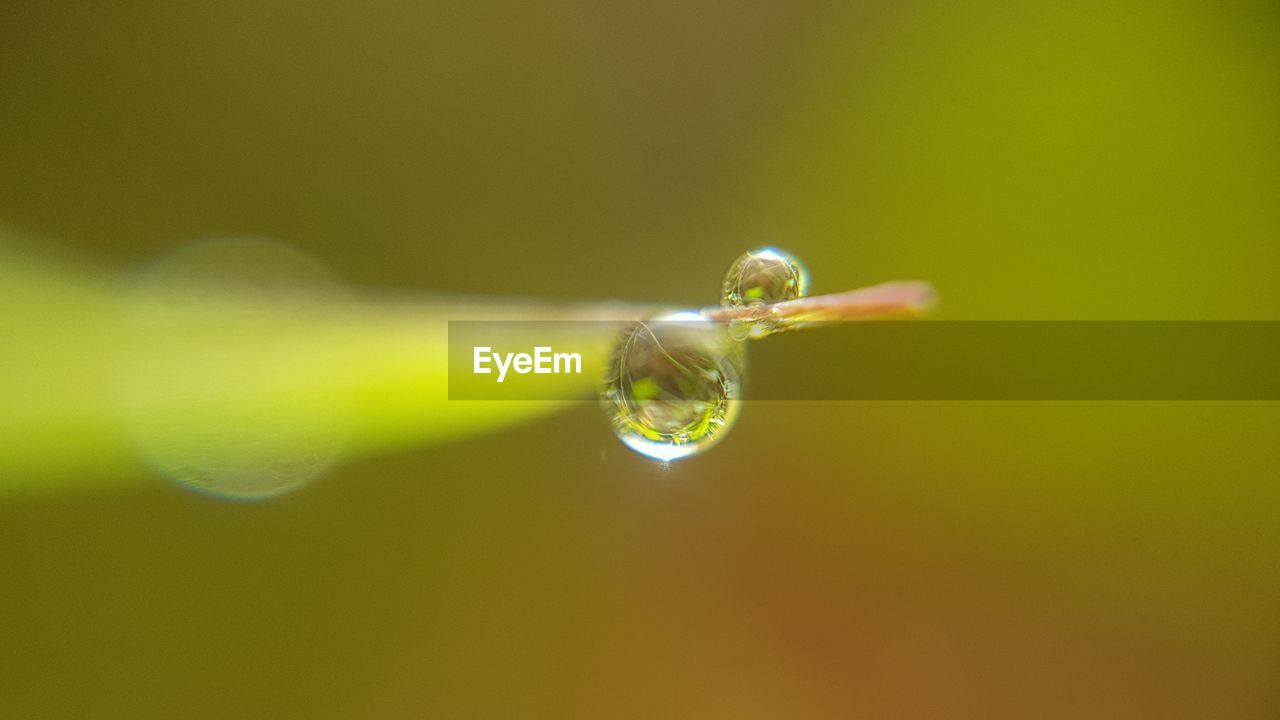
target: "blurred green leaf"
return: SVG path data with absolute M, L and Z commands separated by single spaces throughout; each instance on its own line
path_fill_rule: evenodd
M 586 317 L 626 311 L 612 305 L 560 308 L 527 303 L 476 302 L 453 298 L 430 300 L 368 300 L 324 286 L 205 285 L 181 282 L 119 283 L 86 272 L 54 267 L 14 254 L 0 266 L 0 324 L 6 340 L 0 348 L 0 494 L 137 480 L 143 463 L 168 476 L 263 473 L 262 483 L 291 474 L 299 463 L 321 466 L 339 454 L 347 457 L 481 433 L 554 411 L 564 402 L 448 400 L 448 320 Z M 601 324 L 587 346 L 600 355 L 610 351 L 611 325 Z M 577 378 L 584 399 L 591 397 L 596 378 Z

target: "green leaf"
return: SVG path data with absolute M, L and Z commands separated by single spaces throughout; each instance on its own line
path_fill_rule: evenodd
M 88 272 L 54 268 L 15 254 L 0 262 L 0 460 L 0 495 L 140 482 L 144 465 L 181 481 L 211 474 L 260 473 L 259 482 L 285 476 L 305 465 L 482 433 L 553 412 L 565 403 L 529 401 L 449 401 L 447 389 L 448 320 L 634 316 L 643 311 L 614 305 L 554 307 L 528 303 L 476 302 L 453 298 L 420 301 L 361 299 L 346 293 L 217 292 L 194 284 L 125 285 Z M 591 346 L 599 354 L 610 352 L 613 326 L 601 323 Z M 597 379 L 581 376 L 582 398 L 591 398 Z

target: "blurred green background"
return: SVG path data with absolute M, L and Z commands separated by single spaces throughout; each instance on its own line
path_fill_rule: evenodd
M 0 222 L 45 240 L 41 251 L 128 269 L 195 238 L 247 233 L 283 239 L 356 286 L 490 297 L 712 304 L 725 267 L 742 250 L 775 242 L 808 261 L 818 293 L 906 277 L 933 281 L 944 319 L 1280 319 L 1280 14 L 1273 3 L 631 3 L 222 3 L 193 6 L 144 0 L 121 6 L 8 0 L 0 10 Z M 625 450 L 592 403 L 514 429 L 352 462 L 294 494 L 259 504 L 222 503 L 149 478 L 0 502 L 0 704 L 6 717 L 1277 717 L 1280 709 L 1280 410 L 1274 403 L 759 403 L 748 404 L 734 433 L 709 454 L 665 467 Z M 752 351 L 786 356 L 789 338 L 776 337 Z M 788 357 L 795 373 L 840 372 Z

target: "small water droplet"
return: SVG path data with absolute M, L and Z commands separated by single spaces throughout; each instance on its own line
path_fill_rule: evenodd
M 658 460 L 669 461 L 699 454 L 718 442 L 732 427 L 738 415 L 745 361 L 745 345 L 729 336 L 725 323 L 710 322 L 697 312 L 683 311 L 638 324 L 623 333 L 611 361 L 603 397 L 616 436 L 631 449 Z
M 808 274 L 802 263 L 794 256 L 776 248 L 766 247 L 742 254 L 731 266 L 724 280 L 721 303 L 724 307 L 737 308 L 771 304 L 801 297 L 808 293 Z
M 724 279 L 721 297 L 722 306 L 730 309 L 759 308 L 760 315 L 752 320 L 735 323 L 731 333 L 740 339 L 763 337 L 776 329 L 776 324 L 769 319 L 768 305 L 804 297 L 808 293 L 809 275 L 803 264 L 793 255 L 772 247 L 766 247 L 743 254 L 731 266 Z

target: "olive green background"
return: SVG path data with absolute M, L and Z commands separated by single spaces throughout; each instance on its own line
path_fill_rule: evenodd
M 775 242 L 807 261 L 817 293 L 907 277 L 936 283 L 942 319 L 1280 319 L 1280 16 L 1272 3 L 706 3 L 173 3 L 83 4 L 11 0 L 0 6 L 0 221 L 46 240 L 43 250 L 127 269 L 194 238 L 252 233 L 286 240 L 357 286 L 468 295 L 712 304 L 724 268 L 744 249 Z M 351 463 L 295 494 L 259 504 L 224 503 L 158 482 L 4 501 L 0 510 L 0 705 L 9 717 L 1275 717 L 1280 709 L 1280 409 L 1273 403 L 778 402 L 749 404 L 732 435 L 706 455 L 663 467 L 619 446 L 593 403 L 501 433 Z M 794 374 L 822 373 L 781 336 L 752 350 Z M 781 369 L 753 383 L 787 383 Z

